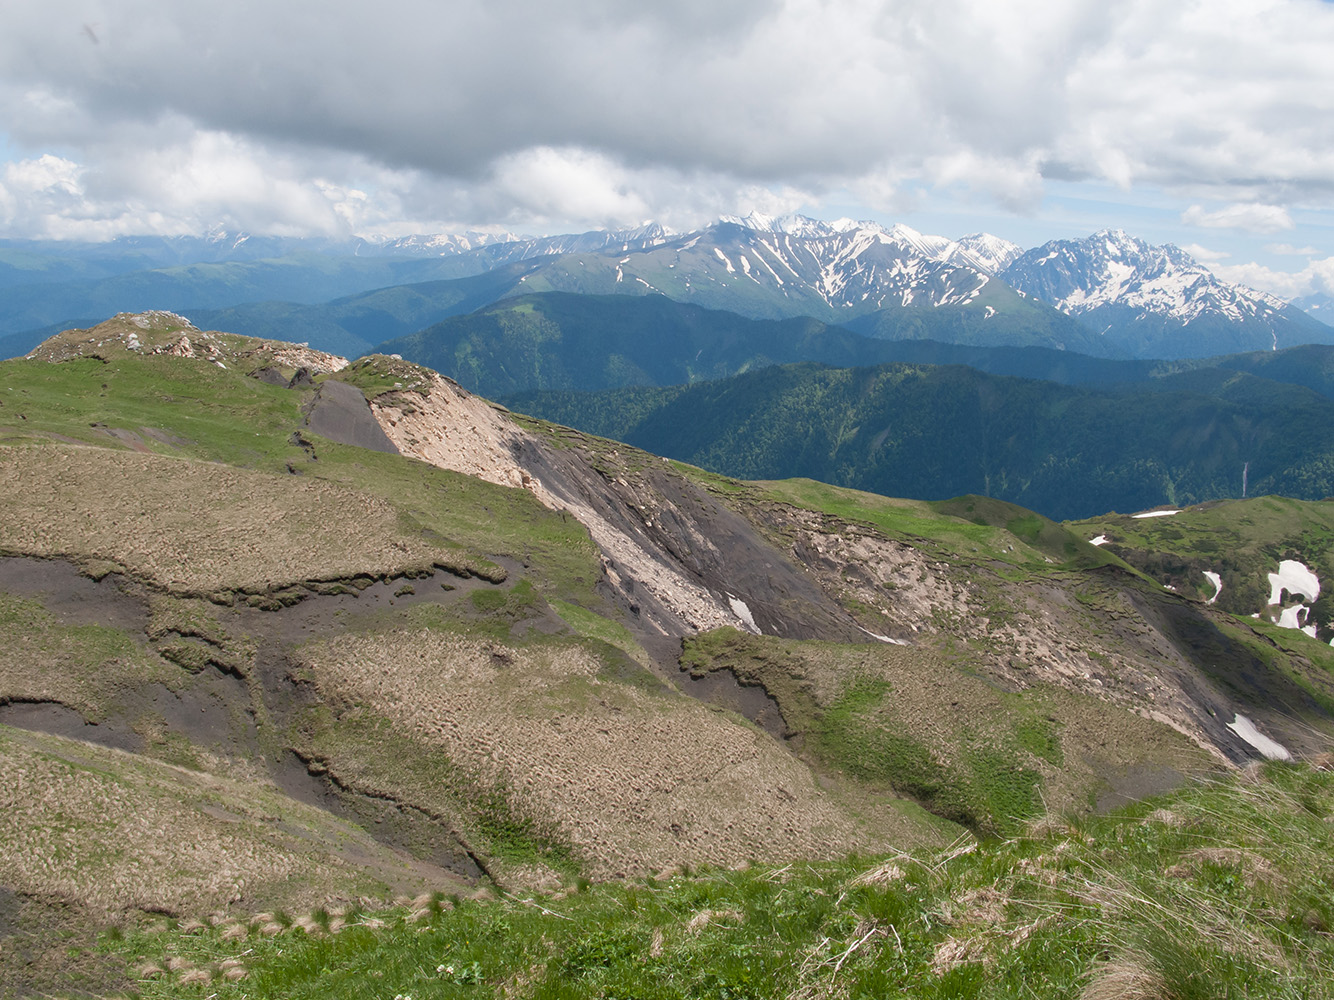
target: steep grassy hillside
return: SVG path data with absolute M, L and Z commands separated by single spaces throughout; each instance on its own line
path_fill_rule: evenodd
M 1092 519 L 1070 526 L 1084 536 L 1098 538 L 1104 550 L 1118 555 L 1172 589 L 1211 602 L 1236 615 L 1255 615 L 1278 622 L 1285 608 L 1308 607 L 1300 624 L 1326 642 L 1334 638 L 1334 596 L 1327 581 L 1334 582 L 1334 500 L 1311 502 L 1271 496 L 1196 506 L 1170 514 L 1171 507 L 1152 517 L 1117 516 Z M 1300 564 L 1307 572 L 1297 571 L 1304 583 L 1281 579 L 1277 595 L 1271 575 L 1280 576 L 1284 562 Z M 1298 626 L 1295 616 L 1287 625 Z
M 736 889 L 793 911 L 776 955 L 764 936 L 727 945 L 757 963 L 751 992 L 819 985 L 836 946 L 844 969 L 874 935 L 832 890 L 880 862 L 844 863 L 850 854 L 917 859 L 942 871 L 941 855 L 1019 835 L 1048 808 L 1078 824 L 1121 803 L 1221 776 L 1263 756 L 1317 754 L 1334 730 L 1334 684 L 1325 661 L 1271 640 L 1273 628 L 1171 592 L 1105 547 L 1021 507 L 972 495 L 937 504 L 888 499 L 803 481 L 744 483 L 504 410 L 430 371 L 384 355 L 353 362 L 287 344 L 201 331 L 167 312 L 62 333 L 28 360 L 0 363 L 0 773 L 6 774 L 0 857 L 0 990 L 13 993 L 244 990 L 301 993 L 320 969 L 329 989 L 438 993 L 487 986 L 539 993 L 554 960 L 574 993 L 608 992 L 603 972 L 644 949 L 575 938 L 664 870 L 752 865 Z M 759 927 L 743 902 L 694 896 L 710 881 L 679 883 L 698 922 L 686 931 L 608 924 L 647 938 L 657 993 L 723 991 L 692 942 L 710 926 Z M 943 896 L 922 887 L 924 937 L 904 937 L 903 976 L 1002 944 L 940 934 Z M 499 896 L 477 925 L 442 925 L 443 899 Z M 525 919 L 561 912 L 573 900 L 568 939 Z M 1106 948 L 1089 944 L 1062 974 L 1073 984 Z M 101 952 L 86 950 L 92 927 L 116 925 Z M 968 888 L 998 884 L 984 865 Z M 440 956 L 418 969 L 421 945 Z

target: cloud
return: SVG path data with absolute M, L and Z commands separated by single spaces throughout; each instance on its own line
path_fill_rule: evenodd
M 1197 260 L 1203 262 L 1212 262 L 1222 260 L 1231 256 L 1230 252 L 1213 250 L 1193 243 L 1181 247 L 1184 251 Z
M 1211 212 L 1198 205 L 1192 205 L 1181 214 L 1181 221 L 1188 225 L 1206 228 L 1221 228 L 1234 229 L 1253 234 L 1269 234 L 1294 228 L 1294 223 L 1288 211 L 1279 206 L 1250 203 L 1230 205 Z
M 1224 280 L 1268 292 L 1284 299 L 1292 299 L 1317 293 L 1334 296 L 1334 256 L 1310 261 L 1301 271 L 1291 272 L 1278 271 L 1256 262 L 1233 265 L 1209 264 L 1210 269 Z
M 1313 256 L 1319 253 L 1318 249 L 1312 246 L 1297 247 L 1290 244 L 1285 244 L 1271 243 L 1264 246 L 1265 251 L 1277 255 L 1304 256 Z
M 31 233 L 58 239 L 100 240 L 126 234 L 197 235 L 212 226 L 294 235 L 317 234 L 342 235 L 370 228 L 384 216 L 400 214 L 401 188 L 411 183 L 391 171 L 339 157 L 322 165 L 342 177 L 358 175 L 379 189 L 373 199 L 365 191 L 329 180 L 309 159 L 254 145 L 227 133 L 197 132 L 178 142 L 155 147 L 132 145 L 98 150 L 96 169 L 50 154 L 6 164 L 0 174 L 0 223 L 8 232 Z
M 418 219 L 614 222 L 630 218 L 736 210 L 726 199 L 763 191 L 815 200 L 832 191 L 865 190 L 892 204 L 910 191 L 938 186 L 1018 212 L 1034 211 L 1047 179 L 1098 179 L 1126 191 L 1140 185 L 1190 193 L 1194 223 L 1273 233 L 1292 226 L 1287 207 L 1325 203 L 1334 189 L 1334 133 L 1323 126 L 1334 112 L 1334 8 L 1308 0 L 1193 0 L 1166 6 L 1145 0 L 1013 0 L 746 0 L 641 4 L 593 0 L 403 0 L 374 6 L 351 0 L 184 4 L 166 0 L 50 0 L 9 6 L 0 43 L 0 117 L 16 145 L 76 163 L 86 188 L 84 210 L 119 218 L 157 211 L 161 225 L 185 224 L 226 204 L 277 229 L 371 224 L 405 212 Z M 125 166 L 137 156 L 174 158 L 186 175 L 149 194 Z M 30 219 L 74 218 L 52 202 Z M 205 161 L 210 146 L 220 157 L 215 171 Z M 82 26 L 96 24 L 96 44 Z

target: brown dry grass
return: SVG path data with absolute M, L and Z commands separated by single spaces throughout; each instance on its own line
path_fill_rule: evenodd
M 84 743 L 0 726 L 0 882 L 20 892 L 62 901 L 105 915 L 136 908 L 198 915 L 263 902 L 285 907 L 312 906 L 350 892 L 387 896 L 384 877 L 399 879 L 402 885 L 422 885 L 394 854 L 376 844 L 369 836 L 315 808 L 289 800 L 270 785 L 198 773 Z
M 396 572 L 429 565 L 444 553 L 399 531 L 397 511 L 385 500 L 360 491 L 312 478 L 286 477 L 178 458 L 74 446 L 0 447 L 0 550 L 33 556 L 115 561 L 137 577 L 176 592 L 198 594 L 227 589 L 259 590 L 309 579 Z
M 869 830 L 818 785 L 808 769 L 767 734 L 685 697 L 666 691 L 651 693 L 597 677 L 601 663 L 583 648 L 562 643 L 512 650 L 431 630 L 345 638 L 304 648 L 300 656 L 326 697 L 351 711 L 362 705 L 391 720 L 398 731 L 442 750 L 452 761 L 479 779 L 509 788 L 515 811 L 544 825 L 553 825 L 597 877 L 647 874 L 682 862 L 736 864 L 749 858 L 834 857 L 853 849 L 878 850 L 920 842 L 927 833 L 912 819 Z M 358 761 L 346 760 L 336 766 L 356 769 Z
M 1167 1000 L 1169 993 L 1166 981 L 1160 973 L 1151 968 L 1147 960 L 1134 955 L 1124 955 L 1098 966 L 1080 995 L 1080 1000 Z

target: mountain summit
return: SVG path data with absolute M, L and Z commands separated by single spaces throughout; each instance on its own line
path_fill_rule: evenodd
M 1276 297 L 1222 281 L 1187 253 L 1174 245 L 1153 246 L 1118 229 L 1100 231 L 1084 239 L 1052 241 L 1020 255 L 1001 272 L 999 277 L 1020 292 L 1039 299 L 1078 319 L 1133 357 L 1178 358 L 1285 347 L 1314 342 L 1329 342 L 1330 333 L 1318 322 Z

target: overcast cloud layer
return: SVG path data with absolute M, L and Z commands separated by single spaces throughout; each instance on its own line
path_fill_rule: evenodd
M 751 208 L 775 213 L 837 200 L 890 220 L 925 191 L 1015 213 L 1037 213 L 1052 182 L 1101 182 L 1125 193 L 1153 189 L 1179 201 L 1183 244 L 1225 232 L 1309 244 L 1293 218 L 1334 204 L 1334 6 L 1312 0 L 1213 0 L 1167 4 L 1137 0 L 923 0 L 919 2 L 706 0 L 641 3 L 622 0 L 426 0 L 185 3 L 168 0 L 50 0 L 4 7 L 0 17 L 0 126 L 18 152 L 0 167 L 0 226 L 11 235 L 101 238 L 127 232 L 199 232 L 212 225 L 280 233 L 397 232 L 491 226 L 536 231 L 638 223 L 651 218 L 682 227 Z

